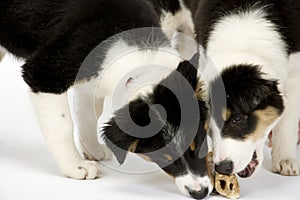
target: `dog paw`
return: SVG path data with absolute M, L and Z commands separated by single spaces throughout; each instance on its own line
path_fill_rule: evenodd
M 98 166 L 96 162 L 81 160 L 81 161 L 74 163 L 73 164 L 69 163 L 62 168 L 62 171 L 66 177 L 67 177 L 79 180 L 91 180 L 96 179 L 102 177 Z
M 100 144 L 96 146 L 92 147 L 89 148 L 91 148 L 93 152 L 90 151 L 81 144 L 81 147 L 83 155 L 85 159 L 93 161 L 108 160 L 112 158 L 112 153 L 105 144 Z
M 286 176 L 298 176 L 300 172 L 298 162 L 296 160 L 290 159 L 286 159 L 288 160 L 281 160 L 278 162 L 277 162 L 273 160 L 273 172 L 276 173 Z

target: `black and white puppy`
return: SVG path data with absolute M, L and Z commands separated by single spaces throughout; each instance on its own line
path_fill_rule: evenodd
M 156 163 L 162 170 L 174 178 L 176 184 L 181 192 L 196 199 L 203 199 L 213 190 L 212 161 L 207 158 L 208 148 L 205 126 L 207 118 L 207 109 L 203 100 L 201 99 L 202 91 L 199 91 L 199 81 L 196 68 L 189 61 L 184 61 L 179 64 L 177 71 L 172 73 L 150 92 L 137 98 L 114 113 L 114 117 L 108 122 L 103 131 L 105 141 L 107 145 L 113 152 L 120 164 L 123 164 L 127 153 L 132 152 L 136 153 L 145 160 Z M 154 129 L 162 124 L 162 128 L 153 135 L 153 128 L 140 130 L 134 126 L 142 127 L 149 126 L 149 124 L 154 124 Z M 186 86 L 177 73 L 179 73 L 189 82 Z M 134 124 L 129 124 L 127 114 L 128 110 Z M 178 94 L 185 97 L 184 103 L 178 99 Z M 163 107 L 164 111 L 152 107 L 155 105 L 159 105 Z M 192 63 L 197 64 L 199 56 L 195 56 Z M 200 113 L 199 117 L 190 113 Z M 163 118 L 164 112 L 166 116 L 165 121 Z M 189 105 L 195 103 L 197 107 Z
M 204 70 L 204 76 L 210 84 L 212 114 L 214 119 L 211 124 L 214 138 L 214 161 L 216 165 L 216 171 L 225 174 L 237 173 L 242 177 L 249 177 L 262 165 L 263 157 L 263 146 L 269 133 L 273 128 L 273 139 L 272 162 L 274 172 L 287 176 L 299 175 L 299 164 L 296 158 L 297 126 L 300 114 L 300 106 L 299 102 L 300 94 L 299 86 L 300 74 L 299 60 L 300 44 L 300 4 L 298 0 L 225 0 L 203 0 L 198 2 L 194 18 L 197 40 L 205 49 L 208 57 L 211 61 Z M 214 67 L 218 73 L 210 72 Z M 226 101 L 220 102 L 224 94 Z
M 142 28 L 137 30 L 138 34 L 134 31 L 130 31 L 125 34 L 120 32 L 145 27 L 159 27 L 164 23 L 168 24 L 167 28 L 177 29 L 171 18 L 185 11 L 189 12 L 180 1 L 110 0 L 61 0 L 57 1 L 43 0 L 2 0 L 0 4 L 0 43 L 8 52 L 25 59 L 25 63 L 22 67 L 24 80 L 29 86 L 31 90 L 31 96 L 37 115 L 41 130 L 45 136 L 48 145 L 60 169 L 66 176 L 77 179 L 93 179 L 99 177 L 99 169 L 94 162 L 82 159 L 74 145 L 73 136 L 73 122 L 71 117 L 67 93 L 69 89 L 75 86 L 75 111 L 80 140 L 85 157 L 91 160 L 107 159 L 111 157 L 111 153 L 106 146 L 98 143 L 96 131 L 97 119 L 102 113 L 104 97 L 112 94 L 115 88 L 128 73 L 141 66 L 161 65 L 174 70 L 179 66 L 177 73 L 182 74 L 191 85 L 194 92 L 188 94 L 190 99 L 196 100 L 201 117 L 196 123 L 195 135 L 190 136 L 189 126 L 179 127 L 180 113 L 177 102 L 168 90 L 158 86 L 153 90 L 146 90 L 151 93 L 146 98 L 136 97 L 129 103 L 130 113 L 134 114 L 133 119 L 137 124 L 144 125 L 148 122 L 148 105 L 159 103 L 165 107 L 168 115 L 166 124 L 154 137 L 147 139 L 137 139 L 126 135 L 114 122 L 114 117 L 105 130 L 105 139 L 119 161 L 123 162 L 125 155 L 122 151 L 116 151 L 113 145 L 147 156 L 147 152 L 158 149 L 171 142 L 175 151 L 170 149 L 149 158 L 163 168 L 168 173 L 176 178 L 176 182 L 179 188 L 183 193 L 198 199 L 206 197 L 211 191 L 213 186 L 207 170 L 206 159 L 207 147 L 204 125 L 206 111 L 199 93 L 195 98 L 196 85 L 198 81 L 196 69 L 191 69 L 186 62 L 180 63 L 182 59 L 176 53 L 165 33 L 157 29 L 145 35 Z M 172 74 L 162 82 L 173 85 L 174 90 L 182 92 L 180 83 Z M 104 46 L 97 51 L 96 61 L 84 63 L 90 52 L 104 40 Z M 118 117 L 123 112 L 122 108 L 114 115 Z M 182 19 L 178 26 L 182 31 Z M 107 39 L 119 33 L 119 35 L 107 41 Z M 131 77 L 123 84 L 127 86 Z M 162 165 L 167 161 L 169 165 Z M 174 136 L 176 140 L 170 140 Z

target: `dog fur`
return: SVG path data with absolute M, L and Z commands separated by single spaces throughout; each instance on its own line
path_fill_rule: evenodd
M 177 53 L 169 54 L 165 51 L 176 52 L 169 41 L 174 37 L 157 29 L 147 37 L 130 30 L 135 28 L 138 32 L 143 33 L 143 27 L 159 27 L 163 26 L 183 32 L 193 33 L 193 27 L 191 21 L 191 14 L 182 1 L 113 0 L 109 1 L 101 0 L 53 0 L 35 0 L 31 1 L 15 0 L 2 0 L 0 4 L 0 44 L 9 52 L 18 57 L 25 59 L 25 63 L 22 67 L 23 78 L 31 90 L 30 94 L 41 130 L 45 137 L 49 148 L 63 174 L 74 179 L 95 179 L 101 175 L 96 162 L 82 159 L 74 144 L 73 137 L 74 125 L 71 117 L 67 92 L 71 88 L 75 88 L 75 96 L 77 127 L 81 144 L 85 158 L 92 160 L 102 160 L 111 158 L 111 151 L 105 146 L 98 143 L 96 131 L 97 119 L 102 113 L 104 97 L 110 95 L 123 76 L 138 66 L 145 65 L 162 65 L 176 71 L 186 77 L 193 86 L 194 91 L 198 81 L 196 69 L 187 62 L 183 62 Z M 211 191 L 213 186 L 209 175 L 205 156 L 207 152 L 204 125 L 206 109 L 199 95 L 197 105 L 203 115 L 197 123 L 199 130 L 196 138 L 189 138 L 190 143 L 177 160 L 172 160 L 171 152 L 150 158 L 160 166 L 160 158 L 164 157 L 170 163 L 162 169 L 174 177 L 179 188 L 183 193 L 198 199 L 206 197 Z M 113 117 L 104 131 L 106 142 L 120 162 L 124 162 L 125 154 L 114 150 L 114 145 L 124 147 L 126 151 L 132 151 L 142 155 L 150 150 L 167 143 L 169 138 L 177 131 L 178 119 L 172 118 L 168 119 L 169 129 L 162 130 L 158 136 L 147 140 L 127 138 L 114 123 Z M 173 105 L 177 105 L 172 95 L 164 88 L 158 86 L 154 89 L 146 90 L 152 92 L 146 103 L 142 97 L 135 98 L 128 104 L 138 116 L 147 117 L 148 113 L 145 107 L 151 103 L 160 103 L 167 107 Z M 101 41 L 104 47 L 96 49 L 98 54 L 94 63 L 84 63 L 85 59 Z M 172 74 L 167 78 L 162 80 L 170 84 L 174 83 L 174 89 L 180 89 L 180 85 Z M 176 25 L 172 19 L 181 19 L 182 16 L 188 16 L 189 24 L 181 21 Z M 124 52 L 132 52 L 113 63 L 114 59 Z M 176 106 L 169 111 L 177 117 L 180 112 Z M 92 89 L 99 87 L 95 94 L 96 102 L 91 97 Z M 185 138 L 174 143 L 178 150 Z M 106 40 L 117 34 L 117 39 Z M 117 118 L 122 109 L 114 114 Z M 194 100 L 194 92 L 189 94 Z M 200 152 L 205 153 L 200 158 Z M 101 76 L 100 86 L 98 81 Z M 126 34 L 121 33 L 129 30 Z M 160 138 L 164 135 L 169 137 Z
M 236 173 L 243 177 L 251 176 L 262 164 L 264 143 L 269 133 L 273 128 L 273 139 L 272 162 L 274 172 L 284 175 L 299 175 L 299 167 L 296 152 L 298 125 L 300 110 L 298 100 L 300 96 L 298 85 L 300 78 L 300 69 L 298 65 L 300 56 L 300 3 L 296 0 L 283 0 L 279 1 L 269 0 L 230 0 L 226 1 L 216 0 L 201 0 L 197 6 L 197 10 L 194 15 L 194 19 L 197 41 L 203 46 L 210 61 L 204 69 L 204 77 L 209 83 L 211 95 L 211 105 L 214 110 L 212 114 L 214 119 L 211 124 L 214 139 L 214 157 L 217 171 L 227 174 Z M 222 99 L 225 95 L 226 103 L 221 103 L 218 99 Z

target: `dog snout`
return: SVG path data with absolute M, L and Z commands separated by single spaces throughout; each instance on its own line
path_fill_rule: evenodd
M 232 174 L 234 167 L 234 165 L 232 161 L 228 160 L 223 160 L 225 161 L 222 161 L 219 163 L 215 165 L 215 169 L 218 173 L 226 175 L 228 175 Z
M 175 178 L 175 182 L 180 191 L 187 196 L 188 196 L 195 199 L 203 199 L 209 195 L 212 192 L 213 188 L 213 184 L 211 179 L 207 176 L 201 177 L 197 177 L 193 174 L 188 174 L 183 176 Z
M 198 191 L 188 189 L 190 196 L 195 199 L 203 199 L 208 196 L 209 191 L 208 187 L 205 187 Z

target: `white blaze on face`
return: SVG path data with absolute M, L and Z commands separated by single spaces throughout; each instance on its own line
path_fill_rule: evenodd
M 232 173 L 234 174 L 243 171 L 248 165 L 251 162 L 254 152 L 256 152 L 258 164 L 256 167 L 255 173 L 262 165 L 263 159 L 263 149 L 265 140 L 263 138 L 255 143 L 250 140 L 238 140 L 228 138 L 219 140 L 218 144 L 214 146 L 214 163 L 218 164 L 219 163 L 224 160 L 228 160 L 233 162 L 233 166 L 234 168 Z
M 184 195 L 189 196 L 190 196 L 189 191 L 195 191 L 195 192 L 199 191 L 204 190 L 207 188 L 208 188 L 208 194 L 210 194 L 212 192 L 213 188 L 213 186 L 210 180 L 209 176 L 201 177 L 200 177 L 189 172 L 188 174 L 178 177 L 175 178 L 175 182 L 178 188 Z
M 237 173 L 245 169 L 252 159 L 253 154 L 256 148 L 254 143 L 250 141 L 248 141 L 236 140 L 227 138 L 225 139 L 220 139 L 218 143 L 214 146 L 214 159 L 215 163 L 220 163 L 221 161 L 228 160 L 233 162 L 234 166 L 233 173 Z

